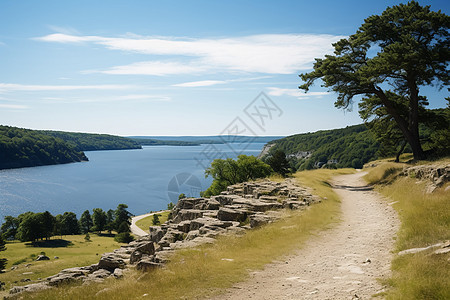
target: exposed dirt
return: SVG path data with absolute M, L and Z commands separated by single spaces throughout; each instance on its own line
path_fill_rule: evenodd
M 394 240 L 399 224 L 396 212 L 389 204 L 389 200 L 385 199 L 378 193 L 365 186 L 365 182 L 362 180 L 363 172 L 336 177 L 333 182 L 335 189 L 342 201 L 342 222 L 331 229 L 322 232 L 310 239 L 304 247 L 282 261 L 275 262 L 267 266 L 261 271 L 251 273 L 248 281 L 237 284 L 216 299 L 366 299 L 370 298 L 375 294 L 380 292 L 384 289 L 377 279 L 389 276 Z

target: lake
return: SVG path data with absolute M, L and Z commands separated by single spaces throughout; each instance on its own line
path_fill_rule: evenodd
M 184 193 L 188 196 L 197 197 L 200 191 L 208 188 L 213 179 L 204 177 L 204 170 L 214 158 L 222 158 L 227 157 L 236 158 L 238 154 L 259 155 L 264 143 L 252 143 L 250 144 L 219 144 L 195 146 L 151 146 L 138 150 L 86 151 L 89 162 L 5 170 L 0 170 L 0 224 L 6 215 L 16 216 L 26 211 L 41 212 L 48 210 L 54 215 L 70 211 L 75 212 L 78 218 L 85 209 L 101 208 L 105 210 L 114 209 L 121 203 L 127 204 L 131 213 L 137 215 L 166 208 L 169 202 L 176 202 L 180 193 Z

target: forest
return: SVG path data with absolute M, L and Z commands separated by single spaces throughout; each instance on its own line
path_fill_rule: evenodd
M 60 164 L 84 161 L 89 161 L 83 151 L 106 150 L 133 149 L 142 149 L 140 144 L 130 139 L 117 136 L 102 134 L 73 133 L 67 132 L 32 130 L 0 125 L 0 169 L 6 169 L 38 166 Z
M 68 163 L 84 161 L 88 160 L 83 152 L 75 149 L 60 138 L 49 135 L 42 132 L 6 126 L 0 126 L 0 169 L 5 169 L 37 166 Z
M 142 149 L 141 144 L 133 140 L 128 138 L 104 134 L 75 133 L 75 132 L 47 131 L 39 131 L 44 134 L 58 138 L 62 139 L 75 149 L 75 150 L 80 151 L 112 150 L 135 149 Z
M 298 170 L 311 169 L 318 166 L 327 165 L 327 167 L 349 167 L 360 168 L 366 163 L 377 158 L 380 145 L 372 135 L 365 125 L 361 124 L 340 129 L 327 130 L 295 135 L 271 142 L 267 145 L 273 145 L 268 156 L 262 158 L 264 160 L 277 150 L 281 150 L 286 153 L 291 169 Z

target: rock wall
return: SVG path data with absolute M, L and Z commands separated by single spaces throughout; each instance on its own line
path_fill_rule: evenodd
M 416 178 L 420 180 L 424 180 L 428 181 L 427 193 L 433 192 L 437 188 L 442 186 L 446 183 L 450 181 L 450 166 L 443 164 L 428 164 L 426 165 L 420 165 L 411 167 L 407 167 L 403 169 L 403 171 L 399 174 L 402 176 L 407 176 L 412 178 Z
M 220 195 L 209 198 L 190 198 L 180 199 L 172 211 L 170 219 L 160 226 L 150 226 L 148 235 L 143 237 L 109 253 L 104 253 L 98 263 L 90 266 L 65 269 L 59 273 L 42 281 L 24 286 L 13 287 L 10 291 L 10 295 L 17 295 L 25 291 L 32 292 L 50 288 L 64 283 L 77 281 L 87 284 L 94 282 L 100 282 L 109 277 L 120 278 L 127 268 L 134 267 L 139 270 L 148 271 L 164 265 L 176 249 L 196 246 L 207 243 L 213 243 L 216 237 L 223 234 L 238 234 L 250 229 L 272 222 L 282 216 L 280 209 L 302 209 L 321 200 L 317 197 L 312 195 L 305 189 L 295 184 L 293 179 L 287 179 L 283 182 L 279 183 L 266 180 L 242 183 L 230 186 Z

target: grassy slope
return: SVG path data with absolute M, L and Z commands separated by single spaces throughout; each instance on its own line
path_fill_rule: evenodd
M 28 278 L 34 280 L 47 277 L 53 275 L 66 268 L 80 266 L 84 266 L 97 263 L 102 253 L 109 252 L 121 246 L 111 237 L 98 236 L 91 233 L 91 242 L 84 241 L 84 235 L 64 236 L 64 241 L 71 241 L 73 245 L 66 247 L 34 247 L 21 242 L 16 242 L 6 243 L 7 250 L 1 253 L 1 256 L 8 259 L 7 272 L 0 274 L 0 281 L 6 282 L 6 289 L 10 288 L 12 285 L 23 285 L 28 283 L 21 283 L 19 280 Z M 32 255 L 38 255 L 43 251 L 51 259 L 48 261 L 33 261 Z M 21 264 L 17 265 L 18 269 L 11 271 L 13 263 L 24 260 Z M 61 244 L 61 240 L 52 240 L 49 242 Z M 24 264 L 32 264 L 27 269 Z M 22 274 L 26 272 L 32 272 L 32 274 Z M 18 283 L 12 284 L 13 281 L 19 281 Z M 60 259 L 53 259 L 56 255 Z
M 148 231 L 150 226 L 153 226 L 153 216 L 149 216 L 147 217 L 142 219 L 136 222 L 136 226 L 137 226 L 143 230 L 146 231 Z M 169 213 L 171 213 L 168 211 L 164 211 L 160 213 L 158 213 L 160 223 L 162 224 L 167 221 Z
M 94 284 L 87 286 L 75 286 L 50 290 L 29 296 L 40 299 L 85 299 L 90 298 L 94 295 L 99 299 L 126 299 L 139 298 L 146 294 L 152 299 L 190 299 L 210 296 L 218 293 L 225 288 L 230 288 L 234 283 L 247 279 L 250 270 L 261 269 L 264 265 L 282 257 L 301 247 L 304 242 L 314 232 L 328 228 L 339 220 L 340 208 L 340 202 L 337 196 L 326 182 L 334 175 L 353 172 L 353 170 L 319 170 L 299 173 L 295 175 L 302 185 L 313 187 L 314 193 L 325 199 L 322 203 L 311 206 L 308 210 L 286 212 L 286 217 L 281 220 L 258 229 L 252 230 L 241 236 L 228 236 L 220 238 L 214 245 L 209 245 L 194 249 L 178 251 L 166 268 L 156 270 L 151 273 L 129 272 L 123 280 L 109 280 L 102 284 Z M 233 260 L 223 260 L 224 258 Z
M 413 178 L 398 178 L 394 180 L 388 177 L 393 173 L 393 168 L 398 168 L 398 165 L 391 163 L 383 163 L 371 171 L 366 178 L 370 182 L 378 182 L 384 179 L 389 182 L 376 187 L 380 192 L 391 199 L 398 202 L 393 205 L 399 214 L 401 224 L 396 243 L 396 252 L 412 248 L 423 247 L 450 239 L 450 192 L 445 190 L 445 186 L 431 194 L 426 194 L 424 183 L 419 183 Z M 430 255 L 430 250 L 419 253 L 395 257 L 392 263 L 393 275 L 387 282 L 392 288 L 387 293 L 386 298 L 391 299 L 450 299 L 450 273 L 448 255 Z

